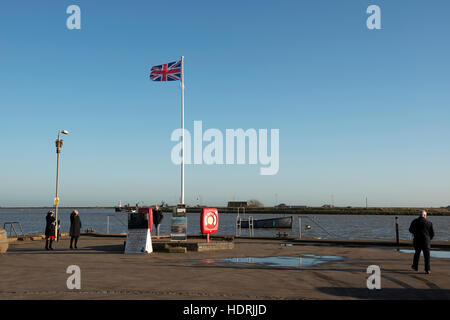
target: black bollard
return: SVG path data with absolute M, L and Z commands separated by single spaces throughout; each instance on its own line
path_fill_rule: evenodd
M 398 217 L 395 217 L 395 223 L 396 233 L 396 237 L 397 251 L 399 251 L 399 232 L 398 221 Z

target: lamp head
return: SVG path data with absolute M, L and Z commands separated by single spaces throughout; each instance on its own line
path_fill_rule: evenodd
M 70 133 L 66 130 L 62 130 L 59 132 L 66 135 Z

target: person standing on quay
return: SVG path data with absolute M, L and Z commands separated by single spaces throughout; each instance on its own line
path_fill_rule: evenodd
M 72 248 L 78 249 L 77 246 L 78 239 L 80 235 L 81 226 L 81 222 L 80 218 L 78 214 L 78 210 L 75 210 L 71 213 L 70 218 L 70 224 L 71 222 L 70 229 L 70 238 L 71 236 L 70 245 L 70 249 L 74 249 Z
M 45 236 L 46 240 L 45 249 L 48 250 L 53 250 L 52 245 L 55 238 L 56 226 L 56 220 L 54 216 L 53 217 L 54 213 L 53 211 L 49 211 L 46 216 L 46 221 Z
M 159 227 L 162 221 L 164 216 L 163 217 L 162 209 L 159 205 L 155 205 L 155 208 L 153 214 L 153 222 L 157 230 L 157 235 L 159 238 Z
M 413 244 L 415 251 L 413 262 L 411 268 L 416 271 L 418 271 L 418 267 L 421 251 L 423 251 L 424 258 L 425 262 L 425 274 L 431 274 L 430 265 L 430 253 L 431 241 L 435 235 L 434 232 L 432 223 L 426 219 L 427 217 L 427 212 L 423 210 L 420 213 L 419 218 L 413 220 L 408 231 L 414 235 Z

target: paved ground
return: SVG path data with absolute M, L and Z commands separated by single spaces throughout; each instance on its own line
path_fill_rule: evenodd
M 43 251 L 44 241 L 19 242 L 11 244 L 7 253 L 0 256 L 0 299 L 239 299 L 433 299 L 450 299 L 450 259 L 432 259 L 432 275 L 410 270 L 412 255 L 397 252 L 393 249 L 361 248 L 304 245 L 282 246 L 283 240 L 235 240 L 235 249 L 210 252 L 166 253 L 153 253 L 149 255 L 123 255 L 123 238 L 105 238 L 81 237 L 78 251 L 68 250 L 68 240 L 61 240 L 54 252 Z M 273 267 L 261 265 L 244 265 L 223 263 L 218 259 L 230 257 L 298 256 L 308 254 L 342 256 L 346 259 L 310 267 Z M 366 286 L 367 275 L 366 270 L 369 265 L 378 265 L 381 269 L 381 290 L 368 290 Z M 81 290 L 68 290 L 66 284 L 67 277 L 66 270 L 69 265 L 78 265 L 81 269 Z

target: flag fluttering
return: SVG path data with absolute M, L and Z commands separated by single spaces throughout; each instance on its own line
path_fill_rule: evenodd
M 182 62 L 180 59 L 179 61 L 173 62 L 152 67 L 150 73 L 150 80 L 155 81 L 176 81 L 181 80 L 182 72 Z

